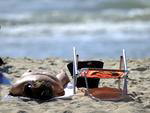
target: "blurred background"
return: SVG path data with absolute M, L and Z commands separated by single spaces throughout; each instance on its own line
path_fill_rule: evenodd
M 33 58 L 38 58 L 42 59 L 50 56 L 59 57 L 70 59 L 72 58 L 72 47 L 76 46 L 81 58 L 118 58 L 121 53 L 123 48 L 127 49 L 127 54 L 128 58 L 144 58 L 150 56 L 150 2 L 149 0 L 0 0 L 0 23 L 1 27 L 0 32 L 0 56 L 23 57 L 25 56 Z

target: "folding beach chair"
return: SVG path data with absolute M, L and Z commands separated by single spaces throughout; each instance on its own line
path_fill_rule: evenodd
M 125 50 L 123 50 L 123 56 L 120 57 L 120 68 L 118 69 L 111 69 L 93 68 L 84 68 L 78 69 L 78 62 L 75 48 L 73 48 L 74 59 L 73 62 L 73 69 L 74 87 L 74 93 L 76 93 L 76 88 L 75 90 L 76 83 L 76 79 L 79 77 L 84 77 L 86 85 L 86 94 L 92 98 L 92 99 L 99 100 L 113 100 L 115 101 L 123 99 L 128 96 L 127 85 L 127 81 L 128 75 L 127 77 L 129 70 L 128 72 L 126 60 Z M 110 79 L 118 79 L 118 88 L 105 87 L 91 88 L 88 87 L 88 78 L 95 79 L 93 78 Z M 120 80 L 123 79 L 123 88 L 120 87 Z

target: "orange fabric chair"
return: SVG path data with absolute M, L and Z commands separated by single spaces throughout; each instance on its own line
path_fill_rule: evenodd
M 74 88 L 76 83 L 76 79 L 79 75 L 80 76 L 84 77 L 86 82 L 86 86 L 87 90 L 86 89 L 86 94 L 92 98 L 98 100 L 120 100 L 124 98 L 128 95 L 127 84 L 128 73 L 126 59 L 125 50 L 123 50 L 123 56 L 120 57 L 120 68 L 118 69 L 110 69 L 94 68 L 83 68 L 79 70 L 77 70 L 78 59 L 76 57 L 76 51 L 74 47 L 74 67 Z M 118 79 L 118 88 L 105 87 L 93 88 L 88 88 L 88 83 L 87 78 L 93 78 L 110 79 Z M 120 79 L 124 79 L 124 83 L 122 89 L 120 86 Z M 74 89 L 74 93 L 76 93 L 75 91 L 75 87 Z

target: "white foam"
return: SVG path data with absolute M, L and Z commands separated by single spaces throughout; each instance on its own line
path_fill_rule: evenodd
M 96 38 L 96 34 L 97 36 L 110 35 L 109 39 L 112 38 L 117 39 L 115 40 L 121 39 L 122 41 L 122 39 L 126 40 L 128 38 L 132 38 L 130 37 L 124 37 L 127 35 L 133 35 L 148 34 L 150 29 L 150 22 L 136 21 L 115 22 L 109 22 L 105 21 L 101 20 L 103 21 L 94 21 L 96 22 L 91 21 L 83 23 L 79 23 L 57 24 L 34 24 L 24 25 L 12 26 L 6 27 L 1 30 L 1 34 L 13 37 L 13 36 L 34 37 L 50 37 L 50 36 L 55 37 L 66 37 L 71 36 L 69 37 L 80 36 L 87 36 L 87 39 L 89 35 L 90 37 L 92 38 L 90 39 Z M 120 38 L 114 36 L 112 35 L 120 35 Z M 137 37 L 137 39 L 142 39 L 139 37 Z M 121 35 L 125 35 L 123 36 L 122 37 Z M 93 37 L 90 36 L 95 36 L 95 37 Z M 106 36 L 105 38 L 107 38 Z
M 119 18 L 129 19 L 136 18 L 137 16 L 137 19 L 141 19 L 139 18 L 138 17 L 150 16 L 150 8 L 133 8 L 129 10 L 125 10 L 111 9 L 106 9 L 101 11 L 100 13 L 102 16 L 106 16 L 111 17 L 106 19 L 110 20 L 108 19 L 118 18 L 119 21 Z
M 12 13 L 0 13 L 0 19 L 10 20 L 10 21 L 14 20 L 19 21 L 25 19 L 31 18 L 32 15 L 29 13 L 21 13 L 23 14 L 17 13 L 19 14 L 15 13 L 10 14 Z

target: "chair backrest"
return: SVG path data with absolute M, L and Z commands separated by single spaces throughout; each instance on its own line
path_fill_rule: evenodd
M 77 66 L 78 70 L 82 69 L 83 68 L 103 68 L 104 63 L 101 61 L 78 61 L 78 65 L 77 63 L 78 67 Z M 67 66 L 71 75 L 73 75 L 73 62 L 70 62 Z
M 100 61 L 79 61 L 77 62 L 78 68 L 77 66 L 78 70 L 79 70 L 83 68 L 103 68 L 103 65 L 104 63 Z M 99 80 L 101 79 L 97 78 L 87 78 L 88 83 L 88 87 L 91 88 L 97 88 L 99 83 Z M 81 76 L 77 77 L 76 85 L 78 88 L 81 87 L 86 87 L 85 78 L 83 77 L 79 77 Z M 67 65 L 67 66 L 69 70 L 69 71 L 73 77 L 73 62 L 72 62 Z

